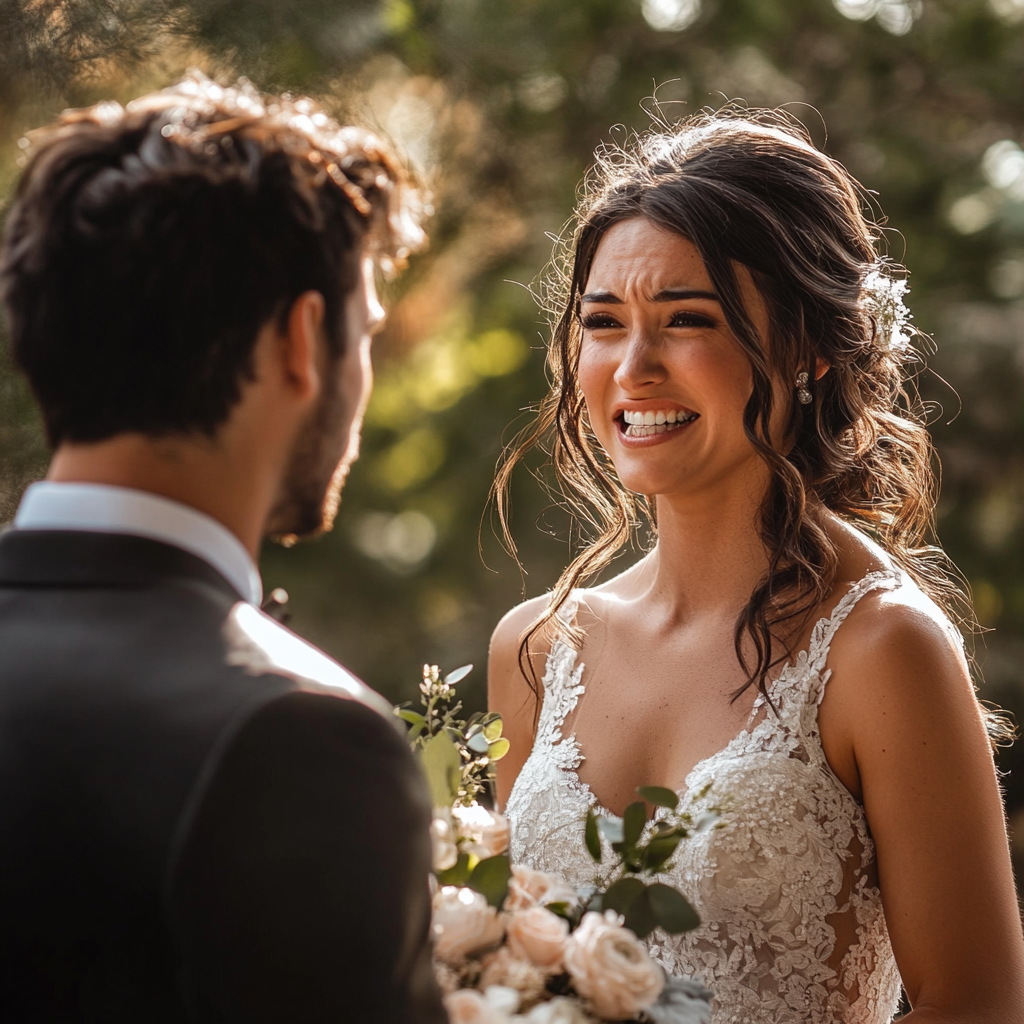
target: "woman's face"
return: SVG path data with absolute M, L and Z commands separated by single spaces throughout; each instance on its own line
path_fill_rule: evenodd
M 690 241 L 639 216 L 613 225 L 600 241 L 580 305 L 583 330 L 578 378 L 594 433 L 611 458 L 624 487 L 639 494 L 671 496 L 766 484 L 768 470 L 751 445 L 743 429 L 743 412 L 752 391 L 752 373 L 749 361 L 729 328 L 699 252 Z M 768 336 L 767 309 L 746 268 L 738 266 L 738 278 L 745 307 L 762 340 Z M 782 419 L 784 401 L 775 402 L 776 416 Z

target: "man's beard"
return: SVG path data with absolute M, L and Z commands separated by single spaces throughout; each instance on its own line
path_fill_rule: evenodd
M 299 434 L 277 501 L 268 519 L 267 532 L 272 539 L 289 548 L 300 539 L 310 539 L 332 529 L 340 501 L 341 491 L 350 466 L 357 453 L 357 444 L 348 441 L 358 436 L 359 423 L 353 423 L 347 435 L 343 436 L 347 410 L 336 388 L 324 391 L 307 424 Z M 339 450 L 342 444 L 348 445 L 348 450 Z

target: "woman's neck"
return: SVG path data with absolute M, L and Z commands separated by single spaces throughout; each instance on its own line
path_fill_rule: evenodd
M 731 495 L 729 500 L 675 500 L 660 496 L 657 502 L 658 544 L 644 563 L 637 581 L 649 599 L 663 604 L 671 616 L 682 618 L 698 607 L 704 613 L 722 611 L 732 617 L 745 605 L 753 591 L 768 569 L 769 557 L 760 536 L 759 525 L 761 499 L 751 495 Z

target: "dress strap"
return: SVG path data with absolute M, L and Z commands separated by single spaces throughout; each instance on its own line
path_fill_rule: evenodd
M 572 590 L 555 611 L 555 617 L 559 620 L 559 624 L 563 626 L 570 627 L 574 624 L 579 606 L 579 600 L 576 590 Z
M 832 641 L 837 631 L 861 599 L 871 592 L 882 589 L 893 590 L 902 585 L 902 576 L 897 569 L 885 569 L 870 572 L 854 584 L 835 606 L 831 615 L 820 620 L 814 627 L 807 651 L 807 663 L 811 671 L 809 675 L 810 689 L 807 696 L 819 705 L 824 695 L 825 686 L 831 674 L 825 665 Z
M 566 632 L 574 624 L 579 604 L 577 593 L 574 589 L 555 611 L 555 618 L 558 628 L 545 662 L 545 668 L 542 680 L 543 696 L 536 743 L 543 734 L 550 743 L 561 740 L 561 729 L 565 719 L 575 706 L 584 689 L 581 679 L 584 666 L 577 663 L 577 652 Z
M 837 604 L 828 618 L 822 619 L 815 628 L 809 648 L 809 653 L 813 660 L 817 647 L 822 653 L 826 653 L 836 632 L 860 600 L 870 592 L 880 589 L 896 589 L 902 582 L 899 572 L 891 569 L 871 571 L 854 584 L 850 588 Z

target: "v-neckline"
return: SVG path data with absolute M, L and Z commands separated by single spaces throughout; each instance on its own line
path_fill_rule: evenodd
M 856 602 L 884 578 L 898 578 L 898 572 L 891 569 L 869 571 L 861 579 L 850 585 L 850 589 L 836 603 L 829 614 L 819 618 L 812 629 L 806 646 L 790 656 L 767 686 L 772 699 L 777 699 L 779 694 L 771 693 L 804 658 L 811 668 L 826 636 L 825 653 L 830 646 L 832 637 Z M 682 788 L 666 787 L 676 794 L 682 803 L 691 792 L 691 781 L 695 774 L 714 760 L 724 755 L 742 740 L 750 737 L 772 719 L 769 710 L 755 726 L 750 724 L 766 703 L 764 693 L 758 693 L 745 726 L 722 747 L 694 764 L 684 778 Z M 572 781 L 595 811 L 603 815 L 618 818 L 623 816 L 608 809 L 598 798 L 588 783 L 578 777 L 578 768 L 587 758 L 573 729 L 569 736 L 562 735 L 559 743 L 571 743 L 578 757 L 577 770 L 559 766 L 559 771 Z M 570 663 L 564 667 L 570 678 L 578 669 L 580 673 L 579 683 L 585 687 L 580 696 L 585 696 L 586 689 L 583 679 L 586 663 L 578 662 L 577 652 L 562 639 L 556 640 L 573 654 Z M 574 613 L 579 599 L 573 590 Z

